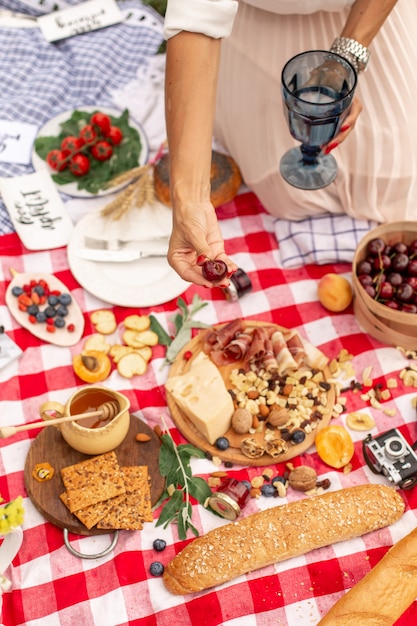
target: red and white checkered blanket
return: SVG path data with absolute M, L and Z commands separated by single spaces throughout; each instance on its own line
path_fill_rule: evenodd
M 149 565 L 153 560 L 169 561 L 188 541 L 180 542 L 174 524 L 164 530 L 148 522 L 142 532 L 121 531 L 115 550 L 101 559 L 85 560 L 71 555 L 64 544 L 62 530 L 45 521 L 26 495 L 23 476 L 25 458 L 38 431 L 26 431 L 0 442 L 0 493 L 6 501 L 23 493 L 25 513 L 23 544 L 11 567 L 5 573 L 13 587 L 3 594 L 3 626 L 73 626 L 80 623 L 95 626 L 165 626 L 177 624 L 203 626 L 296 626 L 316 624 L 337 599 L 376 564 L 391 545 L 412 530 L 417 524 L 417 489 L 402 492 L 407 509 L 401 520 L 392 526 L 351 541 L 336 544 L 251 573 L 209 591 L 183 597 L 170 595 L 160 578 L 150 576 Z M 0 371 L 1 426 L 36 421 L 40 404 L 48 400 L 65 401 L 82 383 L 72 371 L 72 355 L 79 352 L 86 337 L 95 332 L 88 316 L 92 310 L 110 306 L 87 295 L 69 271 L 65 248 L 34 253 L 23 248 L 16 234 L 0 237 L 0 320 L 7 334 L 25 351 L 21 357 Z M 397 349 L 385 346 L 361 332 L 351 308 L 339 315 L 326 312 L 317 300 L 317 280 L 330 270 L 349 276 L 350 265 L 305 266 L 299 269 L 284 270 L 279 267 L 274 221 L 249 192 L 218 210 L 228 254 L 251 276 L 253 291 L 235 303 L 227 301 L 220 289 L 207 290 L 191 286 L 182 295 L 188 304 L 196 292 L 209 303 L 196 317 L 211 325 L 239 317 L 270 322 L 296 329 L 331 358 L 336 358 L 343 347 L 353 355 L 353 365 L 359 381 L 365 368 L 371 365 L 373 382 L 384 385 L 407 364 L 407 360 Z M 85 314 L 85 334 L 78 345 L 68 348 L 46 345 L 18 326 L 3 303 L 5 290 L 11 279 L 10 268 L 20 271 L 42 271 L 55 274 L 71 290 Z M 163 414 L 177 442 L 185 441 L 172 422 L 165 400 L 164 387 L 169 368 L 161 368 L 165 350 L 158 345 L 146 375 L 125 380 L 114 370 L 105 384 L 128 395 L 132 413 L 154 428 Z M 374 417 L 379 433 L 396 426 L 411 444 L 417 439 L 416 412 L 411 403 L 416 391 L 399 383 L 383 406 L 395 410 L 394 417 L 368 405 L 358 392 L 346 391 L 346 411 L 365 409 Z M 372 474 L 363 461 L 361 445 L 363 433 L 351 431 L 356 446 L 350 473 L 331 469 L 321 461 L 313 447 L 293 464 L 311 464 L 321 478 L 330 478 L 332 490 L 366 482 L 386 482 L 384 477 Z M 130 313 L 155 313 L 165 326 L 176 307 L 176 300 L 150 309 L 112 308 L 119 323 Z M 193 521 L 201 534 L 225 522 L 197 504 L 193 504 Z M 284 500 L 263 497 L 251 500 L 244 510 L 244 515 L 308 495 L 289 490 Z M 109 535 L 71 538 L 75 549 L 96 554 L 107 546 Z M 261 468 L 235 466 L 227 470 L 230 475 L 246 480 L 263 472 Z M 217 468 L 207 459 L 192 460 L 193 473 L 206 477 Z M 397 623 L 401 626 L 417 624 L 417 601 Z M 159 536 L 167 540 L 167 549 L 157 555 L 152 547 L 153 540 Z M 343 413 L 334 423 L 345 423 Z M 284 468 L 272 466 L 277 474 Z

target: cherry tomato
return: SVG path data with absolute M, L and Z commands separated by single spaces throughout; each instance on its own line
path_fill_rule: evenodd
M 61 147 L 62 150 L 68 150 L 72 153 L 77 151 L 81 149 L 85 143 L 84 139 L 81 137 L 71 136 L 67 136 L 62 140 Z
M 84 141 L 86 143 L 91 143 L 97 136 L 96 131 L 93 125 L 91 124 L 87 124 L 81 128 L 79 135 Z
M 106 135 L 106 139 L 110 140 L 113 145 L 119 145 L 121 142 L 123 138 L 123 134 L 119 127 L 113 126 L 111 126 L 108 133 Z
M 70 154 L 70 150 L 64 150 L 54 149 L 47 154 L 46 161 L 51 168 L 57 171 L 63 171 L 67 167 L 68 163 L 66 159 Z
M 91 147 L 91 153 L 93 157 L 100 161 L 104 161 L 109 159 L 112 155 L 113 151 L 111 144 L 107 141 L 102 140 L 97 142 L 96 144 Z
M 89 172 L 90 166 L 90 162 L 87 156 L 79 153 L 72 156 L 72 157 L 69 163 L 69 168 L 72 173 L 76 176 L 83 176 Z
M 99 112 L 93 114 L 91 118 L 90 123 L 98 127 L 103 135 L 107 135 L 110 129 L 111 125 L 111 121 L 108 115 Z

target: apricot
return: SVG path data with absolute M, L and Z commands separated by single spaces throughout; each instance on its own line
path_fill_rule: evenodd
M 349 433 L 343 426 L 335 425 L 330 425 L 321 429 L 317 434 L 315 439 L 315 443 L 318 455 L 325 463 L 331 467 L 338 469 L 347 465 L 352 458 L 354 453 L 354 446 L 353 441 Z
M 320 303 L 328 310 L 332 312 L 340 312 L 345 310 L 350 305 L 353 296 L 351 284 L 345 277 L 334 273 L 328 273 L 321 278 L 318 284 L 317 292 Z

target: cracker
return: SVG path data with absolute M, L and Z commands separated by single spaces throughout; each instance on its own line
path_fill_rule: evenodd
M 112 530 L 110 529 L 141 530 L 143 527 L 143 522 L 153 522 L 150 488 L 150 480 L 147 466 L 122 467 L 122 469 L 125 479 L 126 494 L 117 503 L 115 502 L 109 513 L 98 522 L 97 528 Z
M 68 501 L 68 508 L 73 513 L 85 508 L 90 505 L 96 504 L 126 493 L 123 473 L 118 463 L 114 450 L 102 455 L 88 459 L 77 464 L 61 469 L 61 476 L 66 490 Z
M 124 494 L 105 501 L 90 505 L 78 511 L 74 511 L 73 513 L 82 523 L 89 530 L 95 526 L 100 520 L 104 518 L 118 500 L 122 500 L 124 498 Z M 69 503 L 67 493 L 63 492 L 60 496 L 61 500 L 65 505 L 69 510 Z

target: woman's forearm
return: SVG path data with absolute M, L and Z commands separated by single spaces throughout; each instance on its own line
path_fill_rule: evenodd
M 221 41 L 202 34 L 183 31 L 168 40 L 167 45 L 165 97 L 166 125 L 170 156 L 170 173 L 171 195 L 174 206 L 177 202 L 189 204 L 205 201 L 210 198 L 210 176 L 213 124 L 216 102 L 216 91 Z
M 360 42 L 364 46 L 368 46 L 378 32 L 391 11 L 397 2 L 397 0 L 356 0 L 350 12 L 341 36 L 353 39 Z

